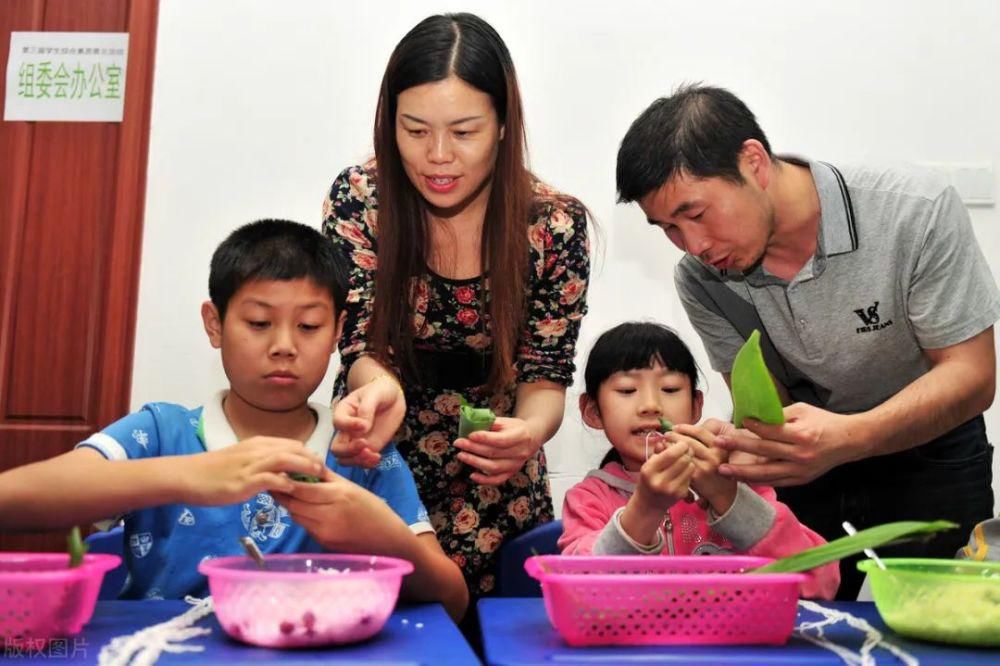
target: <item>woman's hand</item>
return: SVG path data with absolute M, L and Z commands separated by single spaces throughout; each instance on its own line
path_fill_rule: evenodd
M 183 488 L 183 502 L 203 506 L 216 506 L 242 502 L 262 491 L 289 491 L 295 483 L 285 474 L 291 472 L 319 476 L 325 468 L 323 462 L 314 456 L 299 440 L 257 436 L 220 450 L 195 455 L 173 457 Z
M 456 456 L 462 462 L 478 470 L 469 476 L 472 481 L 486 485 L 501 485 L 520 470 L 528 459 L 535 455 L 542 444 L 532 431 L 528 422 L 523 419 L 510 417 L 498 417 L 489 431 L 477 431 L 470 434 L 468 438 L 457 438 L 453 444 L 462 451 Z
M 405 415 L 406 405 L 402 390 L 396 380 L 387 375 L 382 375 L 359 387 L 339 400 L 333 407 L 333 424 L 337 431 L 330 448 L 341 464 L 370 468 L 376 466 L 381 458 L 379 453 L 392 439 L 399 428 Z

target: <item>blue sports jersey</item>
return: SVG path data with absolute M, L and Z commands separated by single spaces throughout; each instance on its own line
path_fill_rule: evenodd
M 131 599 L 171 599 L 207 595 L 207 580 L 196 570 L 199 562 L 208 558 L 245 554 L 238 538 L 249 535 L 264 554 L 322 551 L 320 547 L 266 491 L 240 504 L 213 507 L 173 504 L 138 510 L 124 516 L 125 559 L 131 577 L 121 597 Z M 76 446 L 95 448 L 111 461 L 203 453 L 235 444 L 237 440 L 222 411 L 223 392 L 206 406 L 192 409 L 169 403 L 151 403 L 116 422 Z M 426 510 L 421 502 L 408 466 L 392 444 L 383 449 L 380 465 L 370 470 L 340 465 L 328 448 L 334 432 L 329 409 L 310 403 L 317 416 L 317 428 L 306 444 L 311 451 L 326 457 L 326 465 L 337 474 L 382 497 L 415 533 L 432 531 Z

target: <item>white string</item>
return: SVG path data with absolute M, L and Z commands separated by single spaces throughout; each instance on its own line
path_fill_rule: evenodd
M 191 626 L 213 611 L 212 600 L 210 596 L 200 599 L 189 596 L 184 599 L 193 606 L 180 615 L 159 624 L 144 628 L 132 634 L 115 638 L 101 648 L 98 658 L 98 666 L 150 666 L 155 663 L 163 652 L 178 653 L 204 651 L 204 646 L 178 644 L 191 638 L 211 633 L 211 629 Z
M 822 616 L 823 620 L 799 623 L 795 630 L 796 635 L 814 644 L 834 652 L 849 666 L 873 666 L 877 663 L 871 652 L 879 647 L 889 651 L 906 666 L 918 666 L 919 662 L 915 657 L 895 645 L 884 640 L 883 634 L 864 620 L 848 613 L 828 608 L 807 600 L 799 600 L 799 606 Z M 825 636 L 823 628 L 842 621 L 865 634 L 860 652 L 856 653 L 846 647 L 836 644 Z M 814 635 L 806 632 L 815 631 Z
M 646 433 L 645 440 L 645 460 L 649 460 L 649 439 L 652 435 L 659 434 L 653 431 L 651 431 Z

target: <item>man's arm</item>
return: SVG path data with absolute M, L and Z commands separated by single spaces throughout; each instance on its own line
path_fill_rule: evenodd
M 719 472 L 747 482 L 777 485 L 798 485 L 810 481 L 833 467 L 847 462 L 900 451 L 924 444 L 981 413 L 992 404 L 995 392 L 996 368 L 993 326 L 967 340 L 949 347 L 924 351 L 932 366 L 930 370 L 884 403 L 865 412 L 851 415 L 836 414 L 804 403 L 797 403 L 785 409 L 786 424 L 780 427 L 745 421 L 745 427 L 757 436 L 736 432 L 716 439 L 716 445 L 729 450 L 738 450 L 768 458 L 771 462 L 749 465 L 722 465 Z
M 994 400 L 996 380 L 996 363 L 993 326 L 961 343 L 940 349 L 923 351 L 932 366 L 930 370 L 891 398 L 877 407 L 858 415 L 865 435 L 859 451 L 859 458 L 896 452 L 923 444 L 949 431 L 988 409 Z

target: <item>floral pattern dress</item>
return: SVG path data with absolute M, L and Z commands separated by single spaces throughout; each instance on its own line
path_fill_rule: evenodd
M 495 585 L 496 554 L 502 542 L 554 517 L 544 452 L 540 450 L 510 480 L 498 486 L 478 485 L 468 477 L 475 470 L 458 460 L 453 442 L 457 437 L 460 392 L 474 405 L 489 404 L 498 416 L 513 414 L 515 385 L 492 397 L 482 385 L 455 390 L 408 385 L 404 386 L 407 412 L 396 442 L 410 467 L 443 549 L 461 567 L 473 598 L 491 593 Z M 573 382 L 575 346 L 585 307 L 590 262 L 585 209 L 579 203 L 540 184 L 536 186 L 537 212 L 526 228 L 530 240 L 531 274 L 528 284 L 527 314 L 516 352 L 516 383 L 528 383 L 544 379 L 568 386 Z M 341 363 L 333 391 L 337 397 L 345 394 L 347 375 L 352 363 L 366 351 L 366 332 L 371 318 L 378 245 L 378 209 L 374 164 L 348 168 L 335 179 L 325 203 L 323 230 L 341 253 L 350 258 L 347 318 L 340 345 Z M 455 280 L 428 273 L 418 278 L 414 308 L 415 348 L 450 352 L 487 351 L 491 345 L 488 322 L 482 320 L 483 287 L 479 278 Z

